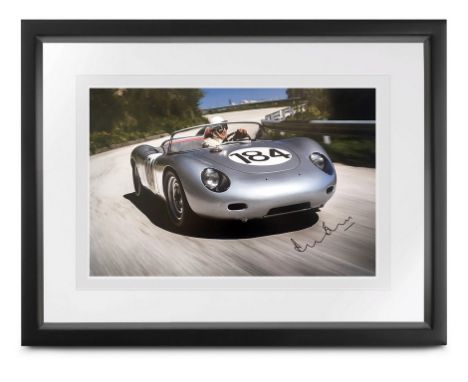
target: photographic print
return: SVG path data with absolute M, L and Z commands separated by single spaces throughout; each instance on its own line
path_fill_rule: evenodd
M 376 162 L 375 141 L 376 91 L 372 88 L 166 88 L 153 89 L 133 88 L 91 88 L 90 95 L 90 276 L 375 276 L 375 188 Z

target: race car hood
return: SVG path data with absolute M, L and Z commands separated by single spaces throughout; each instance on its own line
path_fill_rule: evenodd
M 258 174 L 279 172 L 291 170 L 299 166 L 300 160 L 292 145 L 284 141 L 253 141 L 221 145 L 219 148 L 213 149 L 208 148 L 200 150 L 193 154 L 197 159 L 202 161 L 208 166 L 212 166 L 219 169 L 225 167 L 242 172 Z

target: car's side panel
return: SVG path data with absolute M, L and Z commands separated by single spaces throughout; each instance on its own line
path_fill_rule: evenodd
M 132 151 L 131 156 L 132 165 L 135 165 L 137 169 L 139 175 L 143 186 L 147 188 L 157 194 L 159 192 L 157 179 L 157 175 L 154 170 L 154 169 L 157 164 L 159 159 L 165 155 L 162 149 L 148 145 L 139 145 Z

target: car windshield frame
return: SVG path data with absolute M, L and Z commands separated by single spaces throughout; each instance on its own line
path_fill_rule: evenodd
M 161 146 L 167 144 L 167 154 L 173 154 L 182 153 L 201 150 L 202 149 L 209 149 L 203 147 L 191 149 L 174 151 L 172 149 L 172 143 L 184 139 L 195 137 L 204 137 L 204 133 L 206 128 L 218 125 L 221 123 L 213 123 L 209 124 L 196 125 L 179 130 L 173 132 L 170 136 L 170 138 L 163 142 Z M 259 133 L 264 131 L 264 126 L 261 122 L 251 121 L 241 121 L 231 122 L 222 122 L 227 124 L 229 130 L 229 126 L 234 125 L 244 125 L 248 124 L 253 125 L 257 125 L 258 129 L 255 137 L 251 139 L 244 139 L 233 141 L 222 142 L 220 146 L 236 143 L 256 141 Z M 195 135 L 184 136 L 177 138 L 176 135 L 182 133 L 193 130 L 198 129 Z

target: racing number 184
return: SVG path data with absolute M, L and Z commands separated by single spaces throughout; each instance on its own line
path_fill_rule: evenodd
M 267 161 L 271 158 L 276 157 L 282 157 L 289 158 L 291 154 L 286 154 L 276 149 L 270 147 L 269 151 L 269 155 L 266 155 L 259 151 L 254 150 L 246 151 L 241 154 L 238 153 L 230 154 L 230 156 L 236 156 L 242 160 L 244 162 L 248 164 L 253 162 L 251 161 Z

